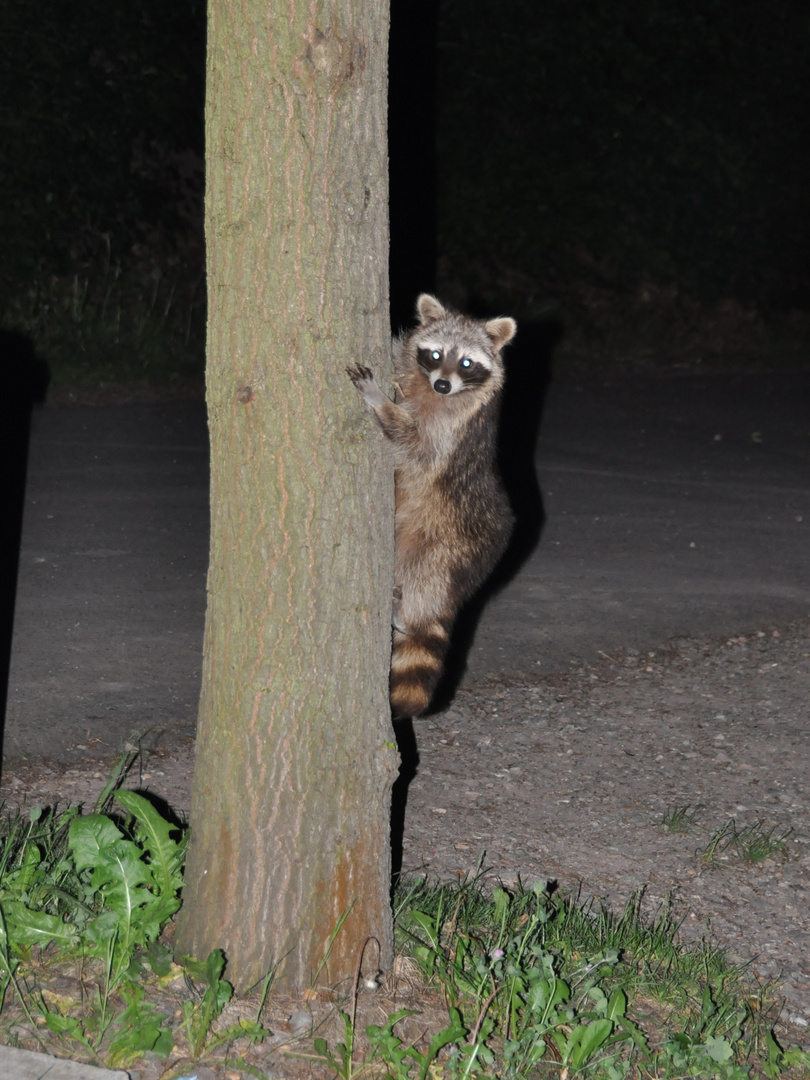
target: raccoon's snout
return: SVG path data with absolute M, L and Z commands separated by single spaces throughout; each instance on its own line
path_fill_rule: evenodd
M 437 379 L 432 386 L 437 393 L 444 394 L 449 394 L 453 388 L 449 380 L 443 379 Z

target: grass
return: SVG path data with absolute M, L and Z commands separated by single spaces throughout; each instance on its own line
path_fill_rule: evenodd
M 7 308 L 2 321 L 31 340 L 38 356 L 47 363 L 53 383 L 78 387 L 144 382 L 160 385 L 192 380 L 202 382 L 204 362 L 205 286 L 202 271 L 192 281 L 188 276 L 170 269 L 164 274 L 154 267 L 148 276 L 136 271 L 122 272 L 120 265 L 113 265 L 108 256 L 103 264 L 83 273 L 34 283 L 24 298 L 19 297 Z
M 697 818 L 701 808 L 687 805 L 678 806 L 664 813 L 656 822 L 659 828 L 666 832 L 678 834 L 690 833 L 696 828 L 698 823 Z
M 0 0 L 5 37 L 0 54 L 0 83 L 4 100 L 15 102 L 3 115 L 5 158 L 0 180 L 0 219 L 4 240 L 0 256 L 0 327 L 24 334 L 39 359 L 48 363 L 53 385 L 144 382 L 160 384 L 201 374 L 204 330 L 204 269 L 202 227 L 205 5 L 193 0 L 167 5 L 157 0 L 138 0 L 137 12 L 91 0 L 77 8 L 52 3 L 36 11 L 13 0 Z
M 793 835 L 793 828 L 781 829 L 775 826 L 768 827 L 759 819 L 748 825 L 738 826 L 735 819 L 731 818 L 726 821 L 712 833 L 709 840 L 695 853 L 701 864 L 711 868 L 743 864 L 753 865 L 769 859 L 785 859 L 788 853 L 787 842 Z M 702 808 L 686 804 L 667 811 L 656 820 L 657 826 L 665 832 L 684 835 L 693 832 L 698 826 L 698 815 Z
M 787 841 L 794 834 L 791 828 L 779 830 L 775 827 L 768 828 L 760 821 L 756 821 L 750 825 L 738 827 L 734 818 L 727 821 L 713 833 L 707 844 L 698 852 L 699 858 L 704 865 L 715 867 L 737 862 L 752 864 L 762 862 L 767 859 L 781 859 L 787 856 Z
M 397 959 L 394 970 L 375 993 L 357 984 L 347 993 L 317 991 L 302 1001 L 283 996 L 270 972 L 260 992 L 239 1002 L 232 999 L 225 958 L 217 949 L 202 963 L 177 963 L 171 952 L 172 916 L 179 906 L 186 833 L 134 792 L 114 790 L 128 763 L 123 761 L 93 811 L 42 809 L 3 818 L 0 836 L 0 1041 L 121 1069 L 160 1061 L 160 1077 L 187 1075 L 201 1064 L 259 1077 L 278 1075 L 416 1078 L 508 1077 L 681 1078 L 800 1077 L 810 1068 L 810 1054 L 780 1047 L 772 1029 L 776 1011 L 771 990 L 710 945 L 685 946 L 668 908 L 646 919 L 639 894 L 621 913 L 553 894 L 543 885 L 513 890 L 487 888 L 480 877 L 450 885 L 421 880 L 401 885 L 394 894 Z M 722 837 L 748 851 L 783 842 L 784 836 L 734 829 Z

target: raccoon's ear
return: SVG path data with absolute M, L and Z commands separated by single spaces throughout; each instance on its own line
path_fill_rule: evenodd
M 510 341 L 515 336 L 517 329 L 517 325 L 514 319 L 510 317 L 501 317 L 488 321 L 485 325 L 485 331 L 492 340 L 496 349 L 500 349 Z
M 419 317 L 420 325 L 425 325 L 433 321 L 440 319 L 448 313 L 439 300 L 430 294 L 424 293 L 419 296 L 417 302 L 417 312 Z

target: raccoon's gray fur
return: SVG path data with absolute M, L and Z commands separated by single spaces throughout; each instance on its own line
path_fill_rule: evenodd
M 482 321 L 449 310 L 430 294 L 422 294 L 417 300 L 418 327 L 394 341 L 396 404 L 383 393 L 369 368 L 358 366 L 346 370 L 394 447 L 396 474 L 396 557 L 393 648 L 389 695 L 394 718 L 414 717 L 427 709 L 440 676 L 452 626 L 460 606 L 481 586 L 505 550 L 513 525 L 512 513 L 495 468 L 496 436 L 504 371 L 501 350 L 516 333 L 516 322 L 508 316 Z

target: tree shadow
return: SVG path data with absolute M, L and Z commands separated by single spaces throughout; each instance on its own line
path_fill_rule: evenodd
M 44 401 L 50 375 L 48 363 L 36 355 L 31 339 L 16 331 L 0 329 L 0 366 L 2 370 L 2 392 L 0 396 L 0 429 L 3 435 L 3 453 L 2 484 L 0 488 L 0 700 L 3 710 L 0 720 L 0 759 L 1 763 L 7 699 L 20 547 L 21 540 L 31 420 L 33 406 Z

